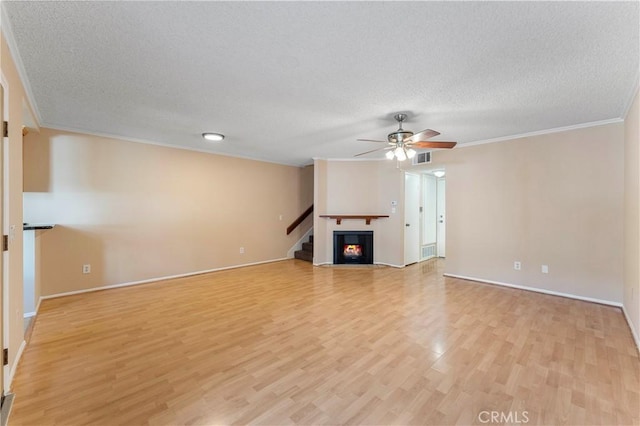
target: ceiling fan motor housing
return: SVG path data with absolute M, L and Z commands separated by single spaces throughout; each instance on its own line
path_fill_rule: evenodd
M 393 132 L 388 135 L 388 138 L 389 142 L 394 143 L 399 143 L 406 139 L 407 138 L 413 136 L 414 133 L 410 131 L 402 130 L 404 129 L 400 129 L 397 131 Z
M 399 144 L 407 138 L 413 136 L 414 132 L 404 130 L 402 127 L 402 123 L 406 120 L 408 114 L 399 113 L 394 116 L 394 119 L 398 122 L 399 126 L 398 130 L 389 134 L 388 135 L 388 141 L 391 143 Z

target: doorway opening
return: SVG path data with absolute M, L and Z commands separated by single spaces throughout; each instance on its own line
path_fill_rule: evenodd
M 441 169 L 425 171 L 418 174 L 412 173 L 405 173 L 405 265 L 438 257 L 443 259 L 446 255 L 446 188 L 445 169 Z

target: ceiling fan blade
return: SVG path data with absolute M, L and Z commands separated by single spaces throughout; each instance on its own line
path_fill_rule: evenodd
M 416 142 L 434 137 L 441 134 L 439 132 L 429 129 L 427 129 L 420 132 L 416 133 L 412 136 L 408 137 L 403 140 L 403 142 Z
M 385 141 L 376 140 L 364 139 L 357 139 L 357 141 L 371 142 L 384 143 L 389 143 L 391 142 Z
M 383 150 L 387 150 L 395 148 L 396 147 L 383 147 L 385 148 L 380 148 L 364 152 L 354 155 L 354 157 L 362 156 L 363 155 L 374 152 Z
M 443 148 L 450 149 L 456 146 L 457 142 L 443 141 L 422 141 L 418 142 L 409 142 L 404 145 L 415 148 Z

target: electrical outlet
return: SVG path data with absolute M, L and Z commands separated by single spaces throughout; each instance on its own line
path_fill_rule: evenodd
M 245 251 L 244 247 L 240 247 L 240 251 L 239 249 L 240 254 L 244 254 L 245 252 Z
M 279 215 L 279 221 L 282 221 L 283 219 L 283 215 Z
M 542 265 L 541 268 L 541 272 L 548 275 L 549 271 L 548 265 Z
M 83 274 L 87 274 L 91 273 L 91 265 L 89 264 L 84 264 L 82 270 Z
M 521 270 L 521 262 L 519 261 L 515 261 L 514 264 L 514 269 L 517 270 Z

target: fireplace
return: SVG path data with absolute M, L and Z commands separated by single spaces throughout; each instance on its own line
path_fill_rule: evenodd
M 334 264 L 373 264 L 373 231 L 334 231 L 333 236 L 334 258 Z

